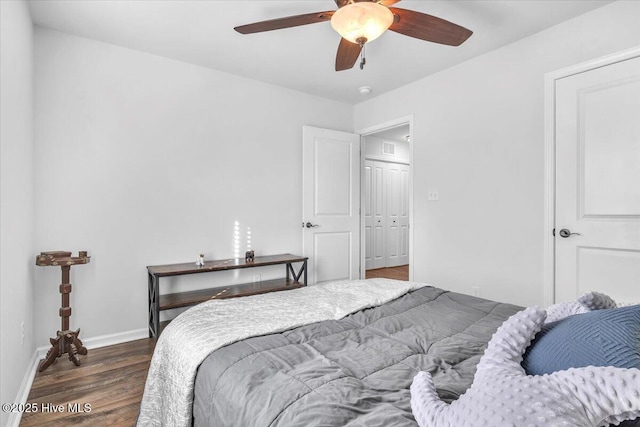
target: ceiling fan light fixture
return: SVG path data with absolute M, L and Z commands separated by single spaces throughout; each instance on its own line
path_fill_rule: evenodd
M 366 1 L 362 2 L 352 3 L 342 7 L 335 12 L 331 19 L 331 24 L 334 30 L 340 34 L 345 39 L 353 43 L 359 44 L 372 41 L 377 38 L 389 28 L 394 21 L 393 13 L 386 6 L 373 2 Z

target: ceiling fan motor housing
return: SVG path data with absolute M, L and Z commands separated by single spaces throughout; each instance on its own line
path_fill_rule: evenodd
M 373 41 L 388 29 L 394 21 L 394 15 L 387 7 L 371 1 L 364 1 L 345 5 L 336 11 L 331 18 L 331 25 L 341 36 L 352 43 L 361 44 L 362 39 L 366 42 Z

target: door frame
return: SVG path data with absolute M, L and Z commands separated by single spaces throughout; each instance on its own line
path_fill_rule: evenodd
M 411 114 L 355 131 L 355 133 L 360 135 L 361 141 L 360 172 L 361 174 L 360 187 L 360 279 L 365 278 L 366 271 L 365 266 L 365 235 L 364 231 L 365 221 L 363 208 L 365 203 L 364 197 L 365 195 L 362 186 L 364 182 L 365 158 L 363 148 L 364 137 L 376 133 L 400 126 L 408 124 L 410 137 L 409 148 L 409 182 L 408 186 L 409 192 L 409 280 L 413 281 L 414 261 L 414 236 L 413 232 L 414 226 L 413 222 L 414 220 L 413 208 L 414 204 L 413 195 L 413 180 L 414 170 L 413 166 L 414 150 L 414 134 L 413 130 L 414 116 Z
M 556 169 L 555 113 L 556 81 L 571 76 L 640 56 L 640 47 L 632 48 L 591 60 L 545 74 L 545 91 L 544 95 L 545 117 L 545 130 L 544 153 L 545 164 L 544 175 L 545 180 L 544 185 L 544 226 L 543 249 L 543 304 L 547 306 L 555 303 L 555 239 L 552 233 L 555 227 L 555 185 Z

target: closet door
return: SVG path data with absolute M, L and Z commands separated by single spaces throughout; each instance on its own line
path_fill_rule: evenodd
M 372 161 L 372 192 L 373 196 L 372 204 L 373 208 L 372 215 L 373 222 L 372 231 L 372 268 L 381 268 L 386 267 L 387 259 L 385 248 L 386 246 L 386 216 L 385 218 L 386 204 L 385 202 L 387 189 L 385 183 L 387 173 L 386 168 L 386 164 L 382 162 Z
M 386 226 L 386 267 L 390 267 L 408 264 L 409 260 L 408 255 L 409 238 L 408 193 L 408 182 L 409 170 L 407 165 L 392 163 L 386 164 Z
M 400 179 L 400 203 L 398 220 L 399 228 L 399 234 L 398 265 L 402 265 L 409 264 L 409 165 L 402 164 L 399 169 Z
M 363 209 L 364 213 L 364 231 L 365 253 L 365 270 L 373 269 L 373 223 L 374 225 L 373 215 L 373 161 L 369 160 L 365 160 L 365 165 L 363 177 L 364 203 Z
M 364 181 L 364 189 L 365 193 L 364 210 L 365 225 L 364 229 L 365 237 L 365 269 L 371 269 L 386 267 L 385 238 L 385 209 L 386 205 L 385 200 L 386 189 L 385 187 L 386 167 L 385 163 L 369 160 L 365 160 Z

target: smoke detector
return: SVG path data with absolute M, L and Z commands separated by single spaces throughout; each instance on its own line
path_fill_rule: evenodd
M 366 95 L 370 94 L 372 90 L 371 87 L 367 86 L 363 86 L 358 89 L 360 94 L 362 95 Z

